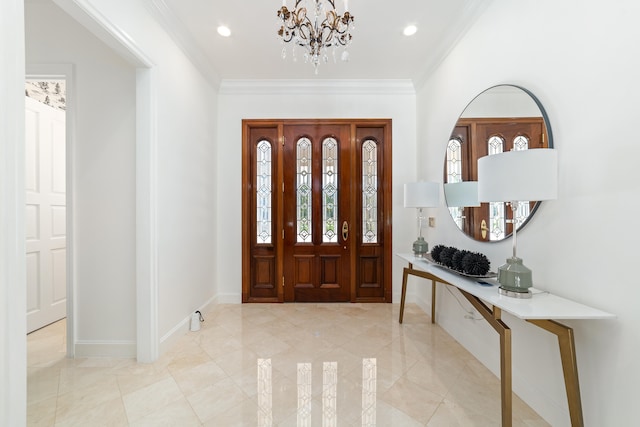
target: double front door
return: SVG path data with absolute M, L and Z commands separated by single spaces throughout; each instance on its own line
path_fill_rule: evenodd
M 447 165 L 444 178 L 445 182 L 473 181 L 477 180 L 477 163 L 479 158 L 486 156 L 514 150 L 516 151 L 549 147 L 547 131 L 542 117 L 519 117 L 517 118 L 465 118 L 459 120 L 450 138 L 447 153 Z M 513 212 L 504 203 L 500 202 L 484 203 L 479 207 L 470 207 L 465 211 L 466 215 L 458 214 L 461 228 L 475 239 L 484 241 L 501 240 L 512 233 Z M 522 204 L 516 214 L 515 221 L 519 226 L 527 221 L 535 205 L 535 200 L 527 204 Z M 449 167 L 458 162 L 459 167 Z
M 389 120 L 296 120 L 280 121 L 248 120 L 243 122 L 243 302 L 276 301 L 337 302 L 342 301 L 391 301 L 390 267 L 391 233 L 390 225 L 391 125 Z

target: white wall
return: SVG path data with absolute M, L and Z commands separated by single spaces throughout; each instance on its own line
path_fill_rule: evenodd
M 217 253 L 226 254 L 224 262 L 220 263 L 216 277 L 218 288 L 218 300 L 222 302 L 241 302 L 241 260 L 241 197 L 242 119 L 337 118 L 392 118 L 393 213 L 393 244 L 394 250 L 403 242 L 411 242 L 415 237 L 415 228 L 411 226 L 416 213 L 403 208 L 403 183 L 415 179 L 415 164 L 413 160 L 415 151 L 415 97 L 413 86 L 407 82 L 374 82 L 364 85 L 345 81 L 329 82 L 323 87 L 313 87 L 314 82 L 296 82 L 289 86 L 286 82 L 249 82 L 224 82 L 219 97 L 218 160 L 216 164 L 218 182 L 223 183 L 218 190 Z M 393 301 L 399 301 L 402 270 L 403 266 L 394 259 L 393 276 Z
M 24 13 L 22 0 L 8 0 L 0 2 L 0 97 L 2 101 L 0 108 L 0 388 L 0 425 L 21 426 L 26 424 L 26 287 L 26 273 L 24 232 L 25 228 L 24 211 L 24 94 L 23 90 L 25 69 L 24 46 Z
M 486 90 L 476 97 L 468 104 L 460 115 L 461 118 L 504 117 L 539 117 L 541 116 L 539 107 L 531 96 L 525 92 L 513 86 L 497 86 Z
M 105 45 L 53 3 L 28 1 L 25 5 L 26 57 L 28 64 L 72 64 L 75 72 L 74 81 L 76 113 L 75 144 L 72 155 L 75 178 L 73 182 L 74 213 L 75 295 L 76 354 L 112 354 L 131 355 L 135 348 L 136 331 L 135 312 L 135 70 Z
M 213 277 L 217 262 L 214 251 L 216 237 L 213 232 L 216 219 L 214 208 L 215 168 L 215 143 L 217 110 L 216 92 L 207 78 L 200 73 L 154 18 L 142 2 L 122 0 L 90 0 L 90 4 L 115 28 L 127 36 L 152 61 L 154 102 L 157 113 L 157 126 L 154 131 L 157 137 L 157 187 L 158 315 L 158 333 L 165 349 L 172 338 L 187 330 L 190 313 L 213 300 L 215 292 Z
M 640 34 L 636 21 L 640 13 L 640 4 L 632 0 L 604 1 L 496 0 L 418 92 L 418 176 L 441 181 L 445 146 L 455 121 L 468 102 L 482 90 L 499 83 L 518 84 L 534 92 L 549 114 L 555 145 L 559 153 L 559 200 L 543 203 L 533 219 L 518 236 L 518 253 L 534 271 L 535 286 L 618 315 L 617 321 L 566 321 L 575 331 L 585 425 L 593 426 L 629 426 L 637 420 L 637 385 L 640 381 L 640 368 L 636 362 L 640 349 L 640 290 L 635 269 L 640 233 L 633 220 L 640 207 L 640 182 L 634 176 L 640 151 L 634 126 L 640 116 L 638 71 L 640 57 L 635 54 Z M 521 321 L 505 316 L 505 321 L 513 328 L 514 390 L 554 426 L 570 425 L 556 341 L 553 336 Z M 448 294 L 441 292 L 437 321 L 493 371 L 498 372 L 497 336 L 485 323 L 464 319 L 464 313 Z M 463 236 L 454 226 L 444 205 L 438 212 L 438 227 L 434 231 L 435 241 L 486 253 L 496 269 L 509 254 L 511 241 L 482 245 Z M 419 296 L 427 301 L 426 291 Z

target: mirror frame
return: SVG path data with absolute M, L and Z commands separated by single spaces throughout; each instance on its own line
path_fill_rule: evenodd
M 517 89 L 527 95 L 534 102 L 538 109 L 544 125 L 544 131 L 546 131 L 547 143 L 547 148 L 554 148 L 554 143 L 552 131 L 548 115 L 540 100 L 529 90 L 519 85 L 505 83 L 492 86 L 479 93 L 467 104 L 460 114 L 451 131 L 450 136 L 445 148 L 443 175 L 443 188 L 447 181 L 447 152 L 451 138 L 454 133 L 457 126 L 465 112 L 475 102 L 483 95 L 492 90 L 499 88 L 505 87 Z M 503 241 L 511 237 L 513 232 L 505 233 L 504 239 L 496 240 L 483 240 L 475 238 L 473 233 L 469 233 L 459 227 L 450 213 L 445 194 L 445 203 L 451 219 L 454 223 L 455 227 L 468 237 L 476 241 L 484 243 L 494 243 Z M 525 227 L 537 211 L 542 201 L 536 201 L 529 214 L 525 220 L 520 225 L 516 230 L 520 231 Z M 501 117 L 511 117 L 506 115 Z

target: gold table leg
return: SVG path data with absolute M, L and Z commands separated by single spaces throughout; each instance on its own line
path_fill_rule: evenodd
M 407 282 L 409 271 L 412 271 L 412 264 L 410 263 L 408 268 L 404 268 L 403 271 L 402 289 L 401 294 L 401 301 L 399 317 L 399 323 L 402 324 L 403 320 L 404 309 L 405 305 L 406 293 Z
M 413 267 L 410 262 L 408 268 L 403 268 L 403 275 L 401 297 L 401 301 L 399 317 L 399 323 L 402 324 L 405 304 L 406 295 L 406 291 L 408 276 L 412 275 L 423 278 L 432 280 L 432 296 L 431 319 L 431 323 L 435 323 L 435 306 L 436 298 L 435 294 L 436 286 L 436 280 L 437 278 L 429 273 L 420 270 L 416 270 L 411 267 Z M 447 282 L 441 282 L 447 284 Z
M 435 318 L 436 312 L 435 314 L 436 294 L 436 280 L 432 279 L 432 296 L 431 317 L 431 323 L 435 325 Z
M 571 423 L 572 427 L 583 427 L 584 425 L 578 376 L 575 345 L 574 337 L 572 328 L 566 326 L 552 320 L 542 319 L 529 319 L 527 321 L 557 336 L 558 340 L 562 365 Z
M 495 306 L 492 310 L 485 305 L 480 299 L 468 293 L 461 289 L 459 289 L 462 294 L 494 329 L 500 336 L 500 369 L 502 417 L 502 427 L 512 427 L 512 364 L 511 341 L 511 330 L 501 319 L 501 310 Z

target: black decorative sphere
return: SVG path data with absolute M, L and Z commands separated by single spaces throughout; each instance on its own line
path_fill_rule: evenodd
M 455 253 L 458 252 L 458 249 L 454 247 L 446 247 L 441 251 L 440 256 L 440 263 L 450 268 L 454 268 L 452 266 L 452 260 Z
M 454 269 L 461 272 L 464 272 L 463 260 L 465 256 L 469 254 L 471 252 L 467 250 L 459 250 L 453 254 L 451 261 L 452 267 Z
M 490 268 L 490 262 L 486 256 L 480 253 L 469 252 L 463 259 L 462 262 L 463 272 L 467 274 L 479 276 L 486 275 Z
M 481 253 L 464 250 L 460 250 L 452 246 L 447 246 L 440 244 L 433 247 L 430 253 L 433 260 L 437 263 L 456 271 L 466 274 L 476 276 L 486 276 L 490 269 L 490 263 L 487 257 Z
M 441 251 L 446 247 L 443 245 L 439 244 L 434 246 L 431 250 L 431 256 L 434 261 L 439 263 L 440 261 L 440 257 Z

